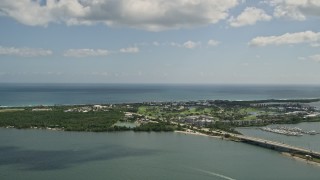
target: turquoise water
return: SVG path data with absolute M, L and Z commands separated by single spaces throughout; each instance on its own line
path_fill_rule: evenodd
M 136 133 L 132 132 L 108 133 L 62 132 L 57 131 L 2 129 L 0 131 L 0 180 L 14 180 L 71 179 L 83 180 L 92 179 L 119 179 L 142 180 L 140 179 L 191 180 L 197 179 L 206 180 L 230 180 L 235 179 L 239 180 L 290 179 L 311 179 L 318 180 L 320 176 L 319 167 L 285 157 L 276 152 L 250 145 L 217 139 L 210 137 L 197 136 L 174 133 Z
M 118 103 L 126 103 L 150 101 L 177 101 L 200 100 L 217 100 L 248 100 L 269 99 L 314 98 L 320 98 L 320 86 L 292 86 L 252 85 L 192 85 L 138 84 L 6 84 L 0 83 L 0 106 L 17 106 L 40 105 L 69 104 Z

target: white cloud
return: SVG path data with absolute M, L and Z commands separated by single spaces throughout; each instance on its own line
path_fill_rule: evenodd
M 305 32 L 292 33 L 288 33 L 278 36 L 263 36 L 257 37 L 253 39 L 249 42 L 249 45 L 254 46 L 258 46 L 275 45 L 294 44 L 305 43 L 309 43 L 310 45 L 319 43 L 320 41 L 320 32 L 305 31 Z
M 74 57 L 78 58 L 94 56 L 106 56 L 110 54 L 111 53 L 107 50 L 103 49 L 70 49 L 64 52 L 64 56 L 69 57 Z
M 313 43 L 312 42 L 311 47 L 320 47 L 320 42 L 318 43 Z
M 201 42 L 199 41 L 197 42 L 189 40 L 183 43 L 173 42 L 158 42 L 156 41 L 152 43 L 155 46 L 169 46 L 181 48 L 193 49 L 201 46 Z M 212 43 L 214 43 L 213 41 L 215 40 L 212 40 Z M 219 43 L 217 40 L 216 43 Z
M 161 44 L 159 42 L 155 41 L 152 43 L 154 46 L 159 46 Z
M 269 21 L 273 18 L 270 15 L 266 14 L 264 10 L 253 7 L 247 7 L 239 16 L 235 18 L 232 16 L 229 20 L 230 26 L 235 27 L 239 27 L 249 25 L 253 25 L 257 23 L 255 22 L 262 21 Z
M 193 49 L 201 45 L 201 43 L 199 42 L 188 41 L 184 43 L 183 43 L 182 47 L 190 49 Z
M 48 56 L 53 54 L 51 50 L 49 50 L 38 48 L 24 48 L 8 47 L 4 47 L 0 46 L 0 55 L 16 56 L 27 57 L 35 57 L 44 56 Z
M 197 48 L 202 46 L 202 42 L 200 41 L 193 41 L 189 40 L 183 43 L 175 42 L 161 42 L 155 41 L 152 43 L 150 43 L 154 46 L 170 46 L 174 47 L 183 48 L 192 49 Z M 216 40 L 212 39 L 210 40 L 208 40 L 207 45 L 210 46 L 216 46 L 220 44 L 220 42 Z
M 170 42 L 169 45 L 171 46 L 178 47 L 182 47 L 182 45 L 178 43 L 174 42 Z M 167 43 L 164 43 L 165 46 Z
M 216 40 L 212 39 L 210 40 L 209 40 L 207 44 L 211 46 L 216 46 L 220 44 L 220 42 Z
M 314 60 L 312 61 L 319 62 L 320 64 L 320 54 L 316 54 L 316 55 L 309 56 L 309 59 Z
M 98 23 L 102 23 L 111 26 L 122 26 L 143 29 L 151 31 L 159 31 L 169 29 L 187 28 L 191 27 L 200 26 L 217 23 L 221 20 L 225 19 L 229 16 L 228 11 L 239 4 L 238 0 L 176 0 L 172 1 L 164 0 L 81 0 L 47 0 L 45 5 L 40 5 L 39 0 L 20 0 L 16 1 L 12 0 L 1 0 L 0 7 L 1 15 L 10 17 L 24 24 L 34 26 L 46 26 L 51 23 L 65 23 L 69 25 L 90 25 Z
M 182 48 L 193 49 L 197 47 L 201 46 L 201 42 L 195 42 L 190 40 L 188 41 L 187 41 L 181 44 L 179 43 L 174 42 L 168 43 L 163 43 L 163 45 L 170 45 L 170 46 Z
M 127 48 L 122 48 L 118 51 L 114 51 L 114 52 L 104 49 L 69 49 L 66 51 L 65 51 L 63 55 L 67 57 L 74 57 L 78 58 L 98 56 L 105 56 L 116 53 L 137 53 L 140 51 L 138 47 L 129 47 Z
M 138 47 L 127 47 L 129 48 L 124 48 L 120 49 L 120 52 L 123 53 L 138 53 L 140 51 Z
M 320 1 L 318 0 L 273 0 L 268 3 L 272 6 L 274 6 L 274 16 L 279 18 L 283 17 L 291 19 L 303 21 L 304 20 L 309 16 L 320 16 Z
M 314 55 L 303 57 L 298 57 L 299 60 L 304 61 L 308 61 L 306 60 L 310 61 L 310 60 L 315 62 L 320 63 L 320 54 L 316 54 Z

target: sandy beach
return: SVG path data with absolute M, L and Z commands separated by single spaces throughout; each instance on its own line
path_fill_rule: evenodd
M 201 136 L 212 137 L 222 139 L 222 137 L 220 136 L 213 136 L 197 132 L 191 131 L 192 130 L 188 131 L 175 131 L 173 132 L 180 133 L 188 135 L 196 135 Z
M 313 161 L 307 160 L 297 156 L 293 156 L 289 153 L 282 152 L 281 154 L 285 156 L 290 157 L 295 160 L 303 162 L 308 164 L 315 165 L 320 167 L 320 163 L 315 162 Z
M 319 166 L 320 168 L 320 163 L 315 162 L 313 161 L 307 160 L 297 156 L 293 156 L 289 153 L 283 152 L 281 154 L 285 156 L 289 157 L 295 160 L 306 163 L 312 165 Z M 222 137 L 220 136 L 212 136 L 205 134 L 197 132 L 195 132 L 191 130 L 187 131 L 175 131 L 173 132 L 180 133 L 187 135 L 196 135 L 201 136 L 212 137 L 222 139 Z

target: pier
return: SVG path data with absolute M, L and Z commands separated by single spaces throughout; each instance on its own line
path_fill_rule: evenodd
M 293 154 L 298 154 L 306 156 L 310 156 L 316 158 L 320 158 L 320 152 L 313 151 L 305 149 L 300 147 L 296 147 L 291 145 L 288 145 L 286 144 L 268 140 L 257 138 L 241 135 L 232 134 L 232 136 L 236 138 L 242 142 L 259 146 L 270 149 L 275 150 L 281 152 L 287 152 Z

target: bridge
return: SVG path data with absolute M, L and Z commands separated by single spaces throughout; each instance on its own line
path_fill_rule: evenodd
M 245 143 L 251 144 L 274 150 L 276 150 L 282 152 L 286 152 L 296 154 L 304 155 L 308 155 L 312 157 L 319 158 L 320 158 L 320 152 L 313 151 L 298 147 L 286 144 L 268 140 L 252 137 L 242 135 L 232 134 L 230 135 L 236 138 Z
M 297 147 L 283 143 L 278 142 L 264 139 L 253 137 L 242 135 L 231 133 L 230 133 L 223 131 L 218 131 L 210 130 L 207 128 L 202 128 L 203 131 L 210 132 L 215 134 L 219 134 L 221 136 L 226 136 L 227 134 L 231 136 L 244 143 L 250 144 L 266 148 L 274 150 L 281 152 L 285 152 L 293 154 L 297 154 L 305 156 L 309 156 L 320 159 L 320 152 L 309 150 L 299 147 Z M 197 130 L 199 129 L 197 128 L 193 128 Z

